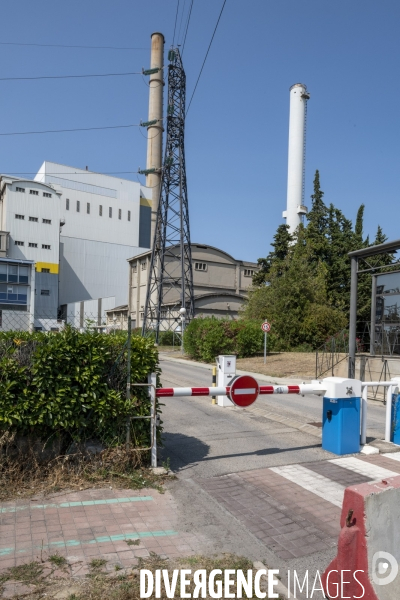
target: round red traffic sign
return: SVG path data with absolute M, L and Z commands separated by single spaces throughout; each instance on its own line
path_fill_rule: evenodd
M 228 395 L 231 401 L 238 406 L 243 407 L 250 406 L 257 398 L 259 394 L 259 385 L 255 378 L 251 376 L 245 375 L 243 376 L 238 376 L 233 379 L 230 385 L 230 390 Z
M 261 325 L 262 331 L 263 331 L 267 333 L 270 331 L 271 327 L 270 323 L 268 321 L 264 321 L 266 322 L 263 322 L 262 327 Z

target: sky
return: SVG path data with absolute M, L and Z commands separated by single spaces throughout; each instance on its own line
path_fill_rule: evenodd
M 310 207 L 314 172 L 319 169 L 325 202 L 334 204 L 354 221 L 359 204 L 365 203 L 364 233 L 374 237 L 378 223 L 390 240 L 399 238 L 398 226 L 400 178 L 399 105 L 400 3 L 396 0 L 278 0 L 227 0 L 226 5 L 187 117 L 185 138 L 189 204 L 192 241 L 217 246 L 239 259 L 254 261 L 268 254 L 272 239 L 286 207 L 287 158 L 290 86 L 298 81 L 306 84 L 311 96 L 308 106 L 305 203 Z M 18 0 L 2 2 L 2 35 L 0 41 L 0 133 L 136 124 L 148 118 L 148 82 L 141 75 L 95 78 L 11 81 L 3 78 L 102 73 L 140 72 L 149 65 L 151 32 L 163 32 L 167 47 L 182 43 L 191 0 L 180 0 L 176 28 L 177 0 L 68 0 Z M 99 172 L 130 172 L 123 177 L 144 182 L 135 172 L 146 165 L 146 131 L 139 127 L 119 129 L 38 135 L 0 136 L 0 172 L 34 176 L 44 159 Z M 187 80 L 187 99 L 191 96 L 224 0 L 194 0 L 183 56 Z M 128 50 L 55 47 L 51 44 L 135 48 Z M 48 44 L 48 46 L 6 44 Z

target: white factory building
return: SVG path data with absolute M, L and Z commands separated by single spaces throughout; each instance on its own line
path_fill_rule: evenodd
M 4 175 L 0 175 L 0 255 L 11 264 L 18 265 L 20 261 L 32 261 L 35 265 L 35 281 L 34 302 L 29 304 L 29 311 L 34 304 L 35 326 L 38 330 L 46 321 L 57 320 L 59 306 L 63 308 L 63 314 L 82 312 L 82 306 L 101 320 L 106 310 L 128 302 L 128 259 L 150 248 L 151 204 L 151 190 L 137 182 L 45 161 L 33 180 Z M 16 306 L 6 298 L 6 302 L 13 310 Z

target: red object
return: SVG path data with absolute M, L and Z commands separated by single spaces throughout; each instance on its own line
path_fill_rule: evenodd
M 268 332 L 270 331 L 271 327 L 270 322 L 264 321 L 261 327 L 263 332 L 269 333 Z
M 243 407 L 249 406 L 255 402 L 259 394 L 259 383 L 251 376 L 245 375 L 243 376 L 238 376 L 231 381 L 229 393 L 229 397 L 232 402 L 238 406 Z
M 373 524 L 366 522 L 366 511 L 365 507 L 369 496 L 377 495 L 389 489 L 400 489 L 400 475 L 381 482 L 373 482 L 351 486 L 345 490 L 340 523 L 342 528 L 339 535 L 337 555 L 329 565 L 321 577 L 322 583 L 326 596 L 332 598 L 354 598 L 361 597 L 365 600 L 378 600 L 379 596 L 371 580 L 373 575 L 369 570 L 368 547 L 371 542 L 371 528 Z M 393 531 L 387 531 L 388 536 L 393 535 Z M 343 582 L 343 572 L 346 576 Z M 336 596 L 338 589 L 340 593 Z M 365 590 L 363 594 L 362 586 Z

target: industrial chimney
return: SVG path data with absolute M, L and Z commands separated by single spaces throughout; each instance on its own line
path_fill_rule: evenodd
M 150 75 L 149 84 L 149 109 L 148 122 L 157 121 L 148 126 L 148 134 L 147 157 L 146 169 L 155 169 L 155 171 L 146 175 L 146 185 L 152 189 L 151 235 L 150 241 L 151 247 L 153 243 L 160 192 L 162 160 L 163 132 L 163 98 L 164 76 L 163 70 L 164 62 L 164 36 L 160 33 L 153 33 L 151 36 L 151 48 L 150 69 L 161 69 Z
M 289 130 L 288 159 L 287 207 L 287 210 L 283 212 L 283 216 L 286 220 L 290 232 L 293 233 L 302 221 L 305 214 L 307 214 L 307 208 L 304 204 L 305 153 L 306 139 L 306 128 L 307 102 L 310 97 L 305 84 L 297 83 L 290 88 L 290 107 Z

